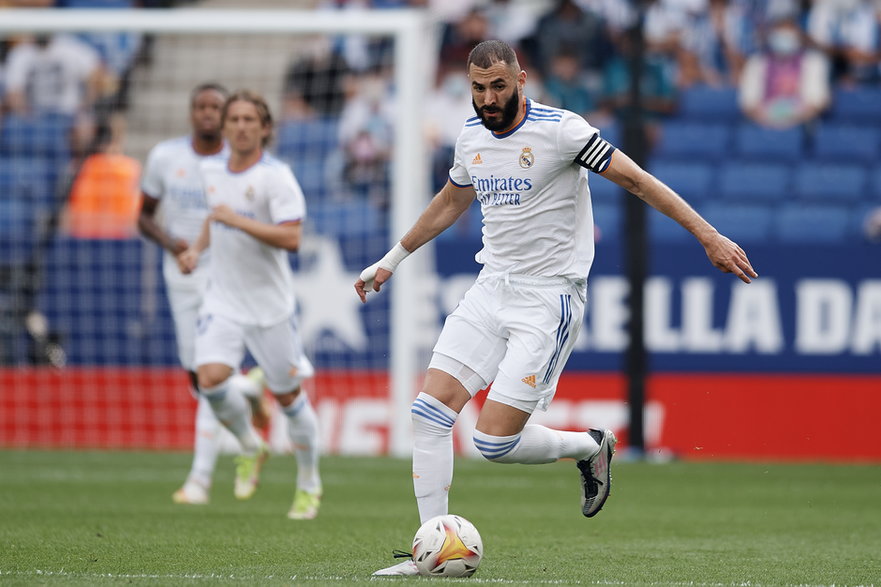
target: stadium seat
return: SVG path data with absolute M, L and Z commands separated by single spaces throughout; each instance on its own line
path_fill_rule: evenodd
M 802 158 L 804 150 L 804 137 L 800 128 L 781 130 L 764 127 L 750 123 L 744 123 L 737 126 L 734 141 L 734 152 L 739 158 L 760 161 L 794 162 Z
M 794 193 L 798 199 L 830 203 L 854 203 L 868 197 L 868 171 L 863 165 L 839 163 L 829 163 L 812 161 L 803 163 L 796 167 L 794 182 Z
M 589 179 L 589 184 L 591 195 L 591 199 L 594 205 L 602 203 L 607 204 L 614 204 L 620 201 L 626 191 L 617 184 L 602 177 L 598 177 L 591 173 Z
M 612 203 L 595 204 L 593 207 L 594 223 L 597 230 L 595 236 L 599 242 L 613 242 L 619 239 L 621 232 L 622 212 L 623 204 L 620 202 L 616 204 Z
M 0 126 L 0 155 L 7 157 L 41 157 L 53 160 L 60 164 L 66 163 L 70 156 L 70 134 L 73 127 L 73 117 L 57 114 L 48 114 L 43 116 L 27 117 L 12 115 L 7 115 Z
M 837 122 L 845 122 L 861 124 L 881 124 L 881 87 L 855 87 L 846 89 L 841 88 L 834 91 L 832 102 L 828 114 L 828 119 Z
M 41 158 L 19 157 L 1 157 L 0 162 L 0 199 L 17 198 L 37 206 L 52 206 L 55 202 L 55 186 L 54 181 L 57 171 L 49 161 Z
M 310 201 L 327 197 L 331 193 L 327 170 L 333 159 L 332 155 L 338 148 L 338 125 L 336 120 L 330 119 L 283 121 L 277 130 L 276 155 L 291 166 L 305 195 Z
M 758 204 L 744 204 L 724 202 L 711 202 L 700 208 L 701 214 L 723 234 L 739 243 L 748 243 L 767 242 L 772 239 L 772 228 L 775 215 L 775 210 L 773 206 Z
M 715 173 L 713 165 L 705 162 L 684 162 L 656 160 L 649 164 L 649 169 L 653 175 L 669 186 L 687 200 L 691 202 L 703 200 L 711 196 L 714 186 Z
M 859 126 L 852 124 L 838 124 L 826 122 L 820 125 L 817 129 L 813 144 L 813 155 L 815 159 L 826 161 L 854 162 L 871 163 L 877 161 L 881 155 L 881 131 L 878 127 L 868 126 Z M 881 103 L 877 106 L 881 109 Z
M 723 166 L 719 174 L 718 191 L 721 197 L 731 202 L 735 201 L 770 202 L 783 200 L 789 195 L 791 187 L 791 166 L 781 163 L 771 163 L 731 161 Z
M 722 87 L 696 86 L 680 92 L 678 117 L 687 120 L 700 120 L 716 122 L 732 122 L 740 120 L 742 116 L 737 97 L 737 89 L 733 87 Z
M 307 223 L 311 223 L 317 232 L 331 236 L 367 237 L 375 234 L 381 230 L 382 219 L 379 211 L 369 202 L 361 200 L 343 201 L 344 202 L 325 201 L 310 204 L 307 214 Z
M 678 120 L 664 124 L 658 141 L 653 152 L 654 156 L 667 159 L 679 159 L 717 161 L 724 158 L 730 153 L 731 141 L 731 126 L 727 124 Z
M 881 204 L 881 165 L 872 169 L 870 179 L 870 185 L 868 193 L 871 200 L 877 204 Z
M 777 213 L 776 232 L 779 241 L 786 243 L 838 243 L 845 242 L 850 235 L 851 224 L 849 207 L 823 204 L 811 204 L 787 203 Z
M 678 243 L 687 242 L 693 239 L 692 235 L 675 221 L 653 208 L 648 207 L 646 211 L 649 234 L 653 242 L 666 243 Z

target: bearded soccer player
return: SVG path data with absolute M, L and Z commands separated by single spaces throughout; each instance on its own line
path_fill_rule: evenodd
M 581 487 L 581 513 L 590 519 L 600 511 L 610 493 L 610 464 L 617 440 L 611 430 L 562 431 L 527 422 L 534 411 L 548 408 L 583 321 L 587 278 L 594 256 L 594 237 L 588 173 L 602 175 L 678 222 L 702 244 L 712 264 L 748 283 L 757 276 L 743 250 L 699 216 L 682 198 L 601 137 L 596 128 L 572 112 L 539 104 L 523 94 L 527 75 L 520 67 L 514 51 L 504 42 L 492 40 L 479 43 L 468 56 L 467 69 L 476 116 L 466 121 L 458 139 L 448 181 L 406 235 L 381 260 L 365 269 L 354 286 L 363 303 L 369 291 L 379 291 L 405 257 L 449 227 L 477 198 L 483 214 L 483 247 L 475 257 L 483 266 L 476 281 L 447 320 L 437 341 L 421 391 L 412 404 L 414 488 L 421 522 L 448 512 L 448 496 L 453 470 L 452 428 L 461 409 L 478 391 L 493 383 L 477 422 L 472 440 L 483 457 L 495 463 L 543 464 L 570 457 L 576 461 Z M 378 571 L 374 575 L 416 575 L 418 570 L 411 559 Z

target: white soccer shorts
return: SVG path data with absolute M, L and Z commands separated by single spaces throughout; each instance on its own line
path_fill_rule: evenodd
M 481 276 L 446 320 L 433 352 L 459 362 L 476 372 L 486 384 L 493 383 L 489 398 L 522 409 L 533 406 L 545 411 L 555 392 L 560 374 L 573 348 L 582 324 L 585 300 L 585 284 L 562 278 L 538 278 L 510 275 L 506 276 Z M 433 363 L 434 367 L 447 371 L 443 357 Z M 478 390 L 468 389 L 473 394 Z
M 227 317 L 215 314 L 200 314 L 196 331 L 195 362 L 197 366 L 214 363 L 225 364 L 235 369 L 243 361 L 246 348 L 251 353 L 259 366 L 263 369 L 268 388 L 275 394 L 287 393 L 299 387 L 302 381 L 314 375 L 314 368 L 304 352 L 294 317 L 269 327 L 242 325 Z
M 195 346 L 195 333 L 199 310 L 203 299 L 205 279 L 201 279 L 196 287 L 176 287 L 166 284 L 166 292 L 175 329 L 178 357 L 181 365 L 187 370 L 194 370 Z

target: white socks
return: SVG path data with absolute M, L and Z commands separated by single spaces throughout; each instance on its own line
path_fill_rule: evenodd
M 281 409 L 288 419 L 288 431 L 296 455 L 298 468 L 297 483 L 297 488 L 313 493 L 321 491 L 321 482 L 318 465 L 319 459 L 318 424 L 315 412 L 305 391 L 301 391 L 292 404 Z
M 247 400 L 236 385 L 231 385 L 231 377 L 213 388 L 201 388 L 202 392 L 209 402 L 217 418 L 240 442 L 243 452 L 247 454 L 255 454 L 264 443 L 252 425 L 250 409 Z
M 414 490 L 422 523 L 435 516 L 448 513 L 448 494 L 453 475 L 453 446 L 452 429 L 458 414 L 433 397 L 421 392 L 414 401 L 411 410 L 413 425 L 413 456 L 412 461 Z
M 483 456 L 489 460 L 500 463 L 541 464 L 553 462 L 561 458 L 586 459 L 596 454 L 599 447 L 595 440 L 586 432 L 559 431 L 539 425 L 527 424 L 519 435 L 501 437 L 488 435 L 476 430 L 473 434 L 474 443 Z
M 211 487 L 213 475 L 220 447 L 220 435 L 221 425 L 214 413 L 209 402 L 204 395 L 200 394 L 197 397 L 197 408 L 195 424 L 195 437 L 193 461 L 187 480 L 192 481 L 207 489 Z

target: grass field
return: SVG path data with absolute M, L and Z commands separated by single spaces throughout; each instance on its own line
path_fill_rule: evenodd
M 615 463 L 613 493 L 602 513 L 589 521 L 579 514 L 576 471 L 572 463 L 528 467 L 459 460 L 450 509 L 473 521 L 483 535 L 486 557 L 474 578 L 447 581 L 485 584 L 680 585 L 881 585 L 881 466 L 847 466 L 679 463 L 665 464 Z M 370 572 L 393 563 L 391 550 L 408 547 L 417 522 L 407 460 L 328 457 L 323 460 L 325 500 L 318 520 L 296 523 L 284 517 L 292 497 L 293 457 L 275 457 L 267 463 L 261 489 L 250 502 L 236 502 L 231 495 L 232 461 L 222 458 L 210 506 L 174 506 L 169 498 L 188 468 L 190 455 L 165 453 L 0 451 L 0 583 L 7 585 L 62 584 L 285 584 L 312 585 L 444 581 L 440 579 L 369 579 Z

